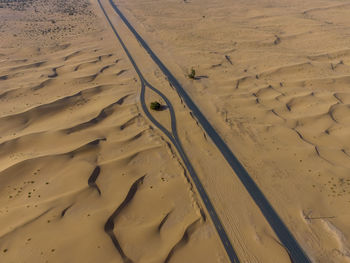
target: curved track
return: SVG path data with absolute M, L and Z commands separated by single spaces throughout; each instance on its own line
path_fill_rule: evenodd
M 288 252 L 292 261 L 296 263 L 307 263 L 311 262 L 310 260 L 291 233 L 262 192 L 239 161 L 198 108 L 177 80 L 160 60 L 128 21 L 112 0 L 109 1 L 112 7 L 134 36 L 167 78 L 191 111 L 207 134 L 212 140 L 241 181 L 250 195 L 253 199 Z M 231 262 L 235 263 L 240 262 L 236 253 L 209 198 L 192 165 L 184 151 L 177 133 L 175 112 L 171 103 L 162 93 L 147 82 L 111 21 L 101 3 L 101 0 L 97 0 L 103 12 L 139 77 L 141 81 L 141 92 L 140 96 L 142 108 L 145 114 L 150 120 L 156 126 L 166 135 L 176 148 L 182 159 L 208 211 L 224 247 Z M 146 88 L 151 89 L 162 97 L 169 108 L 171 120 L 171 131 L 169 131 L 156 120 L 149 111 L 145 103 L 145 92 Z
M 173 107 L 171 103 L 166 96 L 149 84 L 142 74 L 120 36 L 111 22 L 104 8 L 99 0 L 98 1 L 100 6 L 102 10 L 113 30 L 139 77 L 141 82 L 141 89 L 140 98 L 143 111 L 153 124 L 157 127 L 166 135 L 176 148 L 180 155 L 192 179 L 195 184 L 198 191 L 209 213 L 230 260 L 233 263 L 238 263 L 240 262 L 236 253 L 230 241 L 218 216 L 207 194 L 182 147 L 177 133 L 175 113 Z M 171 131 L 169 131 L 156 120 L 149 111 L 146 105 L 145 100 L 145 93 L 146 87 L 152 90 L 162 97 L 166 103 L 169 109 L 171 120 Z

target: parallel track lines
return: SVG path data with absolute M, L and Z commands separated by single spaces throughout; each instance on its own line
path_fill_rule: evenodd
M 261 211 L 264 216 L 288 252 L 294 263 L 312 263 L 287 227 L 257 185 L 227 145 L 215 130 L 186 92 L 178 81 L 156 55 L 148 45 L 128 21 L 112 0 L 109 0 L 111 6 L 154 62 L 160 69 L 184 101 L 193 114 L 231 167 Z M 177 134 L 175 112 L 169 100 L 159 91 L 153 87 L 146 81 L 137 65 L 118 33 L 113 25 L 100 1 L 98 0 L 100 6 L 109 23 L 138 75 L 141 81 L 141 102 L 142 108 L 147 117 L 164 133 L 175 146 L 183 161 L 207 209 L 229 258 L 231 262 L 235 263 L 240 262 L 237 255 L 211 202 L 183 148 Z M 168 105 L 171 117 L 172 131 L 170 132 L 166 129 L 151 115 L 146 106 L 145 101 L 145 91 L 146 87 L 150 88 L 161 96 Z
M 194 169 L 182 147 L 177 133 L 175 112 L 171 103 L 166 96 L 149 84 L 143 76 L 141 72 L 123 41 L 110 20 L 104 8 L 99 0 L 98 2 L 106 18 L 119 41 L 133 66 L 140 79 L 141 83 L 141 91 L 140 95 L 141 105 L 143 110 L 145 114 L 155 126 L 159 128 L 168 138 L 173 144 L 176 148 L 182 159 L 205 205 L 209 213 L 220 238 L 229 258 L 232 263 L 238 263 L 240 262 L 236 253 L 227 234 L 207 194 Z M 145 93 L 146 87 L 152 90 L 161 96 L 164 100 L 169 108 L 170 115 L 171 119 L 171 132 L 161 125 L 152 115 L 149 111 L 146 105 L 145 100 Z

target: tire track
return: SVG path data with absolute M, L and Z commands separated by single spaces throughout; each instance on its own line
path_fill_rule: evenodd
M 166 96 L 151 85 L 146 81 L 120 36 L 110 20 L 100 0 L 97 0 L 106 18 L 119 41 L 140 79 L 141 83 L 141 90 L 140 97 L 142 109 L 151 122 L 163 132 L 173 144 L 176 148 L 182 159 L 194 183 L 201 198 L 209 213 L 220 238 L 229 258 L 232 263 L 238 263 L 240 262 L 237 255 L 225 230 L 205 190 L 192 165 L 183 149 L 177 133 L 175 112 L 171 103 Z M 166 103 L 169 109 L 171 120 L 171 128 L 172 132 L 169 131 L 156 120 L 149 111 L 145 103 L 145 91 L 147 87 L 157 93 Z M 112 238 L 113 243 L 116 242 Z M 110 2 L 113 7 L 113 2 Z M 116 247 L 119 251 L 117 245 Z
M 127 19 L 114 3 L 112 0 L 109 0 L 110 4 L 116 13 L 128 28 L 143 48 L 167 78 L 169 82 L 175 89 L 191 111 L 226 160 L 240 180 L 280 240 L 287 250 L 294 262 L 303 263 L 312 263 L 307 255 L 289 230 L 255 182 L 224 141 L 219 135 L 199 109 L 186 92 L 178 81 L 156 55 L 145 41 L 132 26 Z M 239 262 L 237 255 L 233 248 L 209 198 L 204 189 L 191 164 L 183 150 L 179 139 L 176 132 L 176 127 L 172 126 L 174 131 L 173 136 L 152 117 L 145 104 L 144 99 L 145 85 L 152 89 L 145 79 L 109 18 L 101 3 L 101 0 L 97 0 L 99 4 L 114 32 L 130 60 L 141 80 L 142 85 L 141 94 L 141 103 L 144 111 L 147 116 L 159 129 L 163 131 L 176 147 L 185 164 L 210 215 L 229 257 L 232 262 Z M 175 114 L 170 103 L 169 108 L 172 119 L 171 123 L 175 122 Z

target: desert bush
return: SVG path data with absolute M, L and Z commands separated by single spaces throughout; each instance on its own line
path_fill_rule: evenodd
M 150 107 L 150 109 L 158 111 L 161 109 L 161 104 L 159 102 L 155 101 L 156 102 L 151 102 Z
M 194 79 L 195 79 L 195 77 L 196 73 L 194 69 L 192 67 L 191 72 L 188 76 L 189 78 Z

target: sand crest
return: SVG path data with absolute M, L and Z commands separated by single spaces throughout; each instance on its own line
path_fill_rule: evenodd
M 311 259 L 316 262 L 349 262 L 349 234 L 349 202 L 350 168 L 349 87 L 350 65 L 348 32 L 350 5 L 342 1 L 314 1 L 151 1 L 115 1 L 150 44 L 182 81 L 193 99 L 230 146 L 255 180 Z M 255 262 L 282 262 L 265 260 L 248 239 L 249 253 L 260 258 Z M 204 76 L 194 81 L 189 81 L 185 78 L 193 66 L 199 76 Z M 228 208 L 224 213 L 232 215 Z
M 41 1 L 0 3 L 1 30 L 0 59 L 0 262 L 184 262 L 202 262 L 206 260 L 213 262 L 226 262 L 226 257 L 213 227 L 205 218 L 192 186 L 180 161 L 159 132 L 153 128 L 139 110 L 139 84 L 129 62 L 94 3 L 83 1 Z

